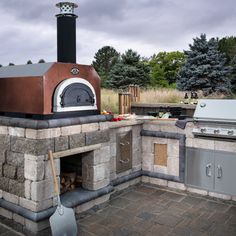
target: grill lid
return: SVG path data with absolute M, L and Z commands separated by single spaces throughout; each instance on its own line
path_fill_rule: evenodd
M 224 99 L 201 99 L 203 100 L 199 100 L 194 114 L 194 120 L 199 121 L 206 121 L 231 122 L 236 123 L 236 100 L 230 99 L 232 100 Z

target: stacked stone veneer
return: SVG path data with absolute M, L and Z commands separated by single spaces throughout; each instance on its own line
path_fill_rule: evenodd
M 184 157 L 185 153 L 185 140 L 189 138 L 189 137 L 193 137 L 191 130 L 192 124 L 188 123 L 185 130 L 179 128 L 174 125 L 174 122 L 164 121 L 160 121 L 156 122 L 148 122 L 143 125 L 143 131 L 151 132 L 150 136 L 146 135 L 142 135 L 142 169 L 149 172 L 154 173 L 158 173 L 163 179 L 167 179 L 171 176 L 177 180 L 180 175 L 180 168 L 185 168 L 183 167 L 185 161 Z M 167 144 L 167 166 L 160 166 L 154 164 L 154 144 Z
M 1 178 L 0 185 L 0 198 L 31 211 L 32 212 L 40 212 L 56 205 L 56 201 L 51 174 L 51 169 L 47 154 L 50 149 L 56 154 L 68 156 L 70 152 L 77 151 L 82 154 L 78 157 L 82 159 L 83 188 L 90 190 L 99 190 L 109 185 L 112 180 L 124 176 L 141 169 L 141 135 L 140 137 L 141 125 L 137 122 L 127 122 L 121 125 L 109 122 L 102 122 L 100 123 L 94 123 L 53 128 L 39 130 L 35 129 L 24 128 L 5 126 L 0 126 L 0 143 L 1 147 L 0 164 L 0 174 Z M 132 130 L 133 136 L 133 158 L 132 169 L 118 175 L 116 173 L 116 134 L 129 131 Z M 48 222 L 41 227 L 37 224 L 8 210 L 0 207 L 0 214 L 23 224 L 32 231 L 37 231 L 48 226 Z M 55 159 L 57 179 L 59 183 L 60 169 L 60 159 Z M 98 199 L 101 203 L 104 199 L 109 200 L 109 195 L 102 199 Z M 86 147 L 95 147 L 91 150 L 87 151 Z M 77 212 L 84 208 L 83 206 L 78 208 Z
M 25 208 L 32 212 L 40 212 L 55 206 L 56 202 L 54 193 L 50 166 L 47 155 L 49 149 L 59 156 L 69 155 L 70 151 L 81 153 L 82 163 L 83 187 L 89 190 L 100 190 L 112 184 L 115 190 L 120 190 L 141 181 L 145 182 L 198 193 L 228 199 L 232 199 L 232 197 L 220 195 L 186 187 L 183 180 L 184 168 L 184 158 L 183 154 L 184 146 L 195 147 L 236 152 L 235 143 L 199 139 L 194 137 L 192 133 L 193 123 L 187 123 L 186 129 L 181 129 L 175 126 L 175 122 L 163 121 L 124 121 L 116 123 L 108 122 L 95 123 L 44 129 L 40 130 L 34 129 L 5 126 L 0 126 L 0 198 L 15 205 Z M 117 175 L 116 169 L 117 143 L 117 135 L 132 131 L 132 168 Z M 39 231 L 48 226 L 48 221 L 44 222 L 34 222 L 13 212 L 0 207 L 0 215 L 13 219 L 32 231 Z M 154 143 L 161 144 L 167 144 L 167 152 L 168 158 L 166 167 L 154 165 Z M 81 212 L 110 199 L 110 193 L 76 207 L 76 212 Z M 56 168 L 56 172 L 59 182 L 60 168 L 60 159 L 55 159 Z M 142 134 L 144 130 L 149 132 L 150 136 Z M 91 149 L 86 149 L 86 147 L 94 147 Z
M 85 178 L 84 187 L 91 190 L 95 190 L 103 187 L 109 184 L 110 147 L 109 140 L 110 139 L 108 130 L 101 130 L 98 123 L 88 124 L 41 130 L 37 130 L 11 127 L 0 127 L 0 143 L 1 147 L 0 166 L 0 173 L 1 177 L 0 186 L 2 198 L 8 201 L 19 205 L 32 211 L 38 212 L 53 206 L 53 201 L 54 193 L 50 166 L 47 155 L 49 149 L 55 153 L 86 146 L 97 144 L 102 144 L 99 150 L 95 150 L 84 155 L 82 160 L 86 169 L 84 172 Z M 59 178 L 60 172 L 60 159 L 55 159 L 56 168 L 56 172 Z

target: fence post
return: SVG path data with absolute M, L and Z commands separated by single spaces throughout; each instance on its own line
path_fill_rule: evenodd
M 140 102 L 140 87 L 137 85 L 129 85 L 128 90 L 128 91 L 131 95 L 131 102 Z
M 119 92 L 119 114 L 126 114 L 131 113 L 131 97 L 132 97 L 130 93 L 125 92 L 121 92 L 120 94 Z

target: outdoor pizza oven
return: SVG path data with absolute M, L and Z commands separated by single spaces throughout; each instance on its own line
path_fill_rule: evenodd
M 0 115 L 42 119 L 49 118 L 56 118 L 72 116 L 91 115 L 96 115 L 100 113 L 100 78 L 92 66 L 82 65 L 76 64 L 76 21 L 77 15 L 74 14 L 74 9 L 78 5 L 68 2 L 63 2 L 55 5 L 60 8 L 60 14 L 56 15 L 57 19 L 57 62 L 51 63 L 28 64 L 28 65 L 9 66 L 0 68 Z

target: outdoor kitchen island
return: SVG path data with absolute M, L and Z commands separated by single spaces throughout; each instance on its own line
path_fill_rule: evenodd
M 64 205 L 74 208 L 76 213 L 80 213 L 109 201 L 110 197 L 125 189 L 142 182 L 196 193 L 236 201 L 235 194 L 219 191 L 199 185 L 186 183 L 186 148 L 193 148 L 216 151 L 225 151 L 236 154 L 235 142 L 227 141 L 207 140 L 195 137 L 192 132 L 194 126 L 193 122 L 187 122 L 185 129 L 177 128 L 176 121 L 160 120 L 128 120 L 117 122 L 105 121 L 109 118 L 101 115 L 88 117 L 86 122 L 86 117 L 74 118 L 69 118 L 47 121 L 35 121 L 27 119 L 2 117 L 0 130 L 1 134 L 1 185 L 0 214 L 5 217 L 21 224 L 25 232 L 36 233 L 50 226 L 48 219 L 55 209 L 56 203 L 56 198 L 54 194 L 51 174 L 47 154 L 48 150 L 53 150 L 57 168 L 57 176 L 59 182 L 62 168 L 61 160 L 76 156 L 73 161 L 78 160 L 82 169 L 82 187 L 67 192 L 62 195 L 62 201 Z

